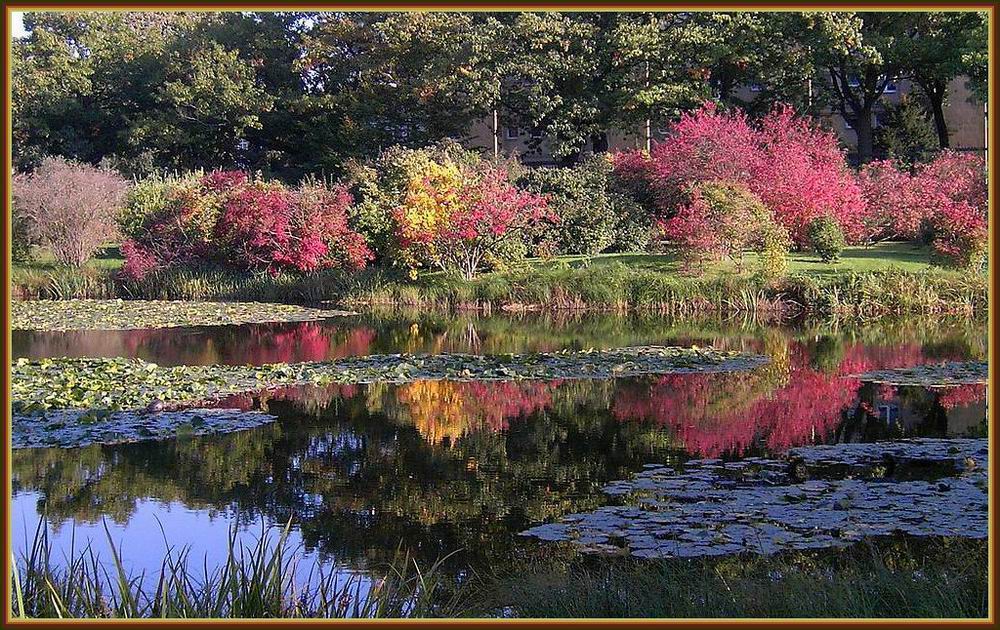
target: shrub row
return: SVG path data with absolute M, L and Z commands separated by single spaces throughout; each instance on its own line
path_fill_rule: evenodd
M 694 264 L 726 256 L 739 263 L 746 251 L 758 251 L 762 276 L 781 276 L 789 247 L 812 248 L 826 261 L 834 261 L 843 242 L 868 243 L 893 237 L 931 243 L 938 263 L 981 269 L 986 253 L 987 234 L 985 169 L 979 157 L 949 152 L 911 170 L 887 161 L 871 163 L 855 174 L 847 165 L 835 135 L 781 107 L 754 122 L 738 110 L 722 111 L 710 104 L 681 117 L 649 154 L 638 152 L 595 156 L 573 167 L 528 169 L 513 161 L 487 159 L 452 142 L 421 149 L 392 147 L 368 162 L 353 164 L 342 182 L 335 184 L 307 180 L 294 187 L 234 170 L 149 178 L 129 186 L 112 171 L 57 159 L 46 160 L 34 173 L 15 177 L 16 252 L 24 258 L 25 240 L 49 245 L 59 260 L 79 268 L 102 242 L 123 235 L 124 276 L 136 280 L 162 269 L 208 267 L 238 271 L 305 274 L 324 269 L 360 270 L 373 260 L 386 267 L 455 271 L 469 279 L 484 271 L 505 271 L 527 256 L 643 250 L 665 238 Z

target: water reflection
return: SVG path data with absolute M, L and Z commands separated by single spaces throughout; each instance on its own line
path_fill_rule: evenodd
M 242 328 L 152 331 L 136 346 L 76 347 L 77 351 L 137 354 L 158 362 L 191 362 L 192 356 L 227 362 L 321 359 L 353 353 L 399 351 L 469 351 L 472 341 L 500 352 L 664 342 L 705 344 L 766 353 L 772 362 L 748 374 L 682 374 L 621 380 L 503 383 L 414 382 L 402 385 L 300 387 L 227 398 L 221 406 L 266 409 L 280 418 L 276 423 L 240 433 L 117 446 L 13 451 L 14 519 L 34 523 L 43 509 L 60 529 L 55 544 L 65 543 L 70 524 L 112 519 L 122 540 L 149 539 L 150 512 L 174 523 L 174 545 L 197 540 L 208 523 L 252 525 L 262 517 L 274 524 L 294 518 L 303 544 L 313 552 L 360 568 L 388 560 L 402 544 L 426 563 L 459 549 L 447 562 L 453 571 L 504 564 L 523 547 L 515 532 L 568 513 L 591 510 L 607 502 L 600 489 L 609 480 L 624 478 L 648 463 L 681 462 L 690 457 L 774 454 L 799 444 L 878 440 L 898 437 L 985 434 L 985 386 L 966 386 L 947 389 L 878 386 L 847 377 L 868 370 L 985 356 L 985 334 L 974 326 L 906 326 L 864 331 L 676 326 L 662 320 L 585 320 L 571 331 L 547 328 L 543 322 L 478 319 L 475 335 L 469 335 L 469 319 L 356 321 L 350 326 L 311 323 L 279 326 L 273 335 L 258 327 L 239 344 Z M 35 356 L 67 350 L 51 334 L 20 337 L 19 352 Z M 157 571 L 159 556 L 133 559 Z

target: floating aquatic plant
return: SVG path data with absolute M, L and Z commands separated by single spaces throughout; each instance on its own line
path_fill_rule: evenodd
M 852 376 L 864 381 L 901 386 L 946 387 L 970 384 L 984 384 L 988 382 L 988 362 L 949 362 L 938 364 L 922 365 L 904 368 L 874 371 Z
M 13 425 L 12 448 L 65 447 L 80 447 L 95 443 L 116 444 L 238 431 L 252 428 L 275 421 L 277 417 L 261 412 L 226 409 L 191 409 L 193 410 L 146 412 L 124 411 L 113 412 L 81 410 L 51 410 L 43 413 L 17 417 Z
M 54 331 L 79 330 L 121 330 L 197 326 L 232 325 L 272 322 L 298 322 L 319 320 L 351 314 L 344 311 L 320 309 L 284 304 L 249 302 L 220 302 L 133 300 L 103 300 L 76 299 L 72 300 L 51 300 L 13 301 L 11 307 L 11 329 Z
M 521 534 L 541 540 L 567 542 L 588 553 L 630 554 L 639 557 L 700 557 L 748 552 L 766 554 L 788 549 L 811 549 L 844 546 L 868 537 L 903 533 L 914 536 L 947 536 L 986 538 L 988 531 L 987 464 L 988 445 L 986 439 L 921 439 L 875 444 L 850 444 L 792 449 L 786 459 L 749 458 L 735 462 L 710 459 L 690 461 L 680 470 L 652 464 L 629 480 L 613 482 L 604 489 L 607 494 L 624 498 L 625 504 L 604 507 L 591 512 L 566 516 L 556 522 L 533 527 Z M 915 479 L 911 471 L 929 468 L 937 472 Z
M 231 394 L 297 384 L 345 384 L 387 382 L 400 383 L 421 380 L 522 380 L 601 379 L 681 372 L 710 372 L 748 370 L 768 362 L 767 357 L 713 349 L 648 346 L 618 349 L 526 354 L 482 355 L 448 354 L 422 355 L 399 354 L 350 357 L 328 362 L 234 366 L 216 365 L 163 367 L 137 359 L 105 358 L 18 359 L 12 366 L 12 407 L 17 415 L 52 409 L 73 408 L 120 410 L 140 409 L 157 400 L 172 404 L 189 404 Z

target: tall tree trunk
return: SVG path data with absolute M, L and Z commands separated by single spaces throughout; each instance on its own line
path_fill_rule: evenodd
M 873 134 L 872 115 L 871 108 L 868 107 L 856 113 L 854 123 L 854 127 L 857 137 L 857 149 L 859 164 L 865 164 L 869 162 L 873 159 Z
M 939 79 L 924 81 L 920 83 L 922 91 L 924 92 L 931 110 L 940 148 L 945 149 L 949 148 L 950 144 L 950 139 L 943 108 L 947 87 L 944 81 Z

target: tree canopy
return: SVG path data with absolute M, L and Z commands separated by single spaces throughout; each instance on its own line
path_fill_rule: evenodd
M 32 169 L 50 154 L 92 163 L 106 161 L 130 174 L 203 167 L 242 168 L 294 179 L 308 173 L 338 173 L 351 158 L 367 157 L 391 145 L 422 146 L 445 138 L 467 138 L 477 121 L 493 119 L 532 132 L 532 143 L 546 142 L 554 157 L 575 162 L 584 150 L 603 151 L 613 130 L 640 130 L 649 121 L 666 122 L 710 99 L 761 116 L 775 103 L 788 103 L 801 112 L 815 113 L 826 107 L 842 114 L 856 130 L 861 161 L 874 154 L 873 115 L 888 84 L 899 79 L 912 80 L 925 100 L 943 147 L 948 143 L 943 107 L 951 80 L 964 76 L 978 99 L 986 98 L 987 14 L 971 12 L 261 12 L 123 12 L 69 11 L 25 13 L 26 35 L 13 42 L 12 72 L 14 160 L 19 170 Z M 740 87 L 754 86 L 754 99 L 740 98 Z

